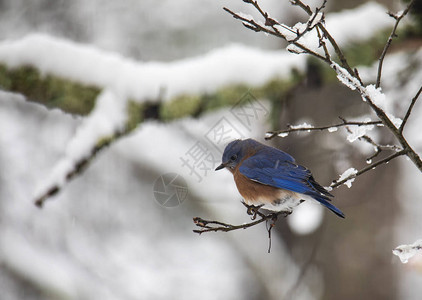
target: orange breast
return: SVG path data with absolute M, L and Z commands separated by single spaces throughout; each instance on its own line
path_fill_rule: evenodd
M 263 204 L 268 204 L 277 202 L 280 197 L 280 189 L 270 186 L 259 183 L 251 180 L 246 177 L 239 172 L 238 168 L 236 168 L 233 173 L 234 178 L 237 188 L 239 192 L 245 200 L 247 204 L 256 204 L 254 205 Z

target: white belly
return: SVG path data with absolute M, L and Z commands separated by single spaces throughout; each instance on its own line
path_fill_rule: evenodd
M 245 199 L 245 203 L 249 205 L 253 205 L 257 206 L 259 205 L 263 205 L 262 208 L 267 210 L 274 211 L 284 211 L 290 213 L 294 210 L 292 209 L 297 206 L 306 200 L 311 200 L 316 201 L 312 197 L 299 193 L 289 191 L 285 191 L 281 190 L 276 200 L 272 199 L 263 198 L 251 199 Z

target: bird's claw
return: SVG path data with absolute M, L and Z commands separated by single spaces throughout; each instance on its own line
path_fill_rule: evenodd
M 258 212 L 258 210 L 264 205 L 253 206 L 255 205 L 249 205 L 244 202 L 241 203 L 247 208 L 247 214 L 252 216 L 251 219 L 254 220 L 256 219 Z

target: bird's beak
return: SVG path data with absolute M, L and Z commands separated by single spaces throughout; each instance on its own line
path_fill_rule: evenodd
M 220 170 L 226 167 L 226 164 L 223 163 L 219 165 L 215 170 L 216 171 Z

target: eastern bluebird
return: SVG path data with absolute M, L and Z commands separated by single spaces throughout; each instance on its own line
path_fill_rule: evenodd
M 265 209 L 273 211 L 281 211 L 292 212 L 293 208 L 301 203 L 305 200 L 316 200 L 340 217 L 345 218 L 344 214 L 337 208 L 329 202 L 333 196 L 326 189 L 316 182 L 311 173 L 307 168 L 297 164 L 292 156 L 280 150 L 260 143 L 252 139 L 231 141 L 225 148 L 222 159 L 222 164 L 217 167 L 216 170 L 227 168 L 233 175 L 238 190 L 248 205 L 261 206 Z

